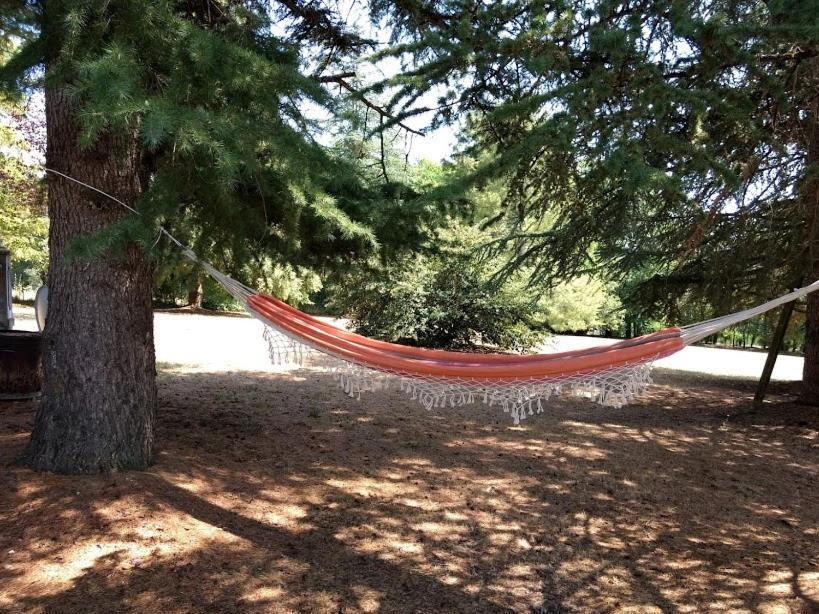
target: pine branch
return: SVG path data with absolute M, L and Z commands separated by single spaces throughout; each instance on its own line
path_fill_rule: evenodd
M 278 0 L 279 4 L 285 8 L 288 14 L 300 23 L 295 29 L 296 37 L 308 39 L 330 46 L 342 51 L 353 51 L 375 46 L 376 41 L 364 38 L 348 30 L 345 24 L 337 19 L 334 12 L 319 6 L 309 0 L 305 2 L 298 0 Z
M 410 133 L 421 136 L 425 136 L 424 132 L 415 129 L 402 122 L 399 118 L 389 112 L 385 109 L 366 98 L 362 92 L 349 83 L 346 79 L 355 76 L 355 73 L 340 73 L 340 74 L 318 77 L 319 83 L 335 83 L 342 87 L 352 94 L 354 98 L 369 108 L 378 113 L 381 118 L 389 120 L 387 127 L 391 125 L 396 125 L 401 128 Z

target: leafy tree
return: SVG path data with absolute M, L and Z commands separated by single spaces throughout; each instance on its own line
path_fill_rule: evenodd
M 36 153 L 26 138 L 27 129 L 32 128 L 26 119 L 25 108 L 9 100 L 0 102 L 0 240 L 12 251 L 15 286 L 24 289 L 38 286 L 44 281 L 48 258 L 47 242 L 48 222 L 45 212 L 45 193 L 42 186 L 40 170 L 30 160 Z
M 506 271 L 530 266 L 536 279 L 550 281 L 602 268 L 618 279 L 634 281 L 628 303 L 675 318 L 681 301 L 692 292 L 714 310 L 732 309 L 791 287 L 803 274 L 808 282 L 819 277 L 819 58 L 819 5 L 813 0 L 712 0 L 621 3 L 608 0 L 486 3 L 469 0 L 372 1 L 374 17 L 393 28 L 393 47 L 381 53 L 403 59 L 405 71 L 376 88 L 392 92 L 393 107 L 400 118 L 419 111 L 419 98 L 437 96 L 438 122 L 469 116 L 473 157 L 486 156 L 469 181 L 475 187 L 500 178 L 508 182 L 505 249 L 513 251 Z M 805 400 L 819 401 L 819 295 L 808 299 L 805 380 Z
M 608 284 L 597 278 L 585 275 L 555 285 L 538 301 L 546 323 L 554 332 L 604 332 L 619 331 L 621 327 L 621 304 Z

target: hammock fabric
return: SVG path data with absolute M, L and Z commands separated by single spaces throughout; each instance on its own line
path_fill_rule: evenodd
M 490 405 L 499 404 L 517 424 L 529 415 L 544 411 L 544 402 L 556 394 L 580 394 L 607 406 L 622 406 L 642 392 L 650 382 L 650 369 L 653 362 L 678 351 L 723 329 L 805 296 L 819 289 L 818 281 L 755 307 L 681 328 L 671 328 L 611 345 L 570 352 L 519 356 L 450 352 L 404 346 L 371 339 L 338 328 L 293 308 L 278 299 L 258 293 L 214 268 L 160 226 L 160 232 L 180 248 L 185 256 L 201 266 L 254 316 L 263 322 L 271 360 L 276 364 L 303 364 L 307 356 L 313 353 L 325 355 L 346 393 L 360 398 L 362 392 L 385 387 L 394 382 L 428 409 L 448 407 L 481 401 Z M 100 193 L 136 214 L 136 210 L 115 197 L 60 172 L 46 168 L 45 170 Z
M 648 366 L 653 361 L 676 352 L 683 347 L 681 329 L 671 329 L 612 345 L 570 352 L 521 356 L 463 353 L 421 349 L 373 340 L 342 330 L 296 310 L 273 297 L 252 294 L 247 301 L 248 310 L 267 325 L 266 335 L 272 360 L 277 364 L 295 363 L 302 364 L 307 353 L 315 351 L 330 357 L 339 380 L 347 393 L 360 398 L 361 392 L 384 387 L 392 380 L 398 380 L 400 387 L 428 408 L 461 405 L 481 400 L 488 404 L 500 404 L 517 424 L 528 414 L 543 411 L 543 401 L 562 392 L 584 393 L 605 405 L 622 405 L 639 393 L 649 383 Z

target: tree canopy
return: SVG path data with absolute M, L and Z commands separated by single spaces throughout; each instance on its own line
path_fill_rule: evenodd
M 794 284 L 808 266 L 806 228 L 816 215 L 801 197 L 816 170 L 808 159 L 810 125 L 819 79 L 819 5 L 814 1 L 582 2 L 569 1 L 484 3 L 462 0 L 429 2 L 372 2 L 376 16 L 393 27 L 393 46 L 382 53 L 404 60 L 405 71 L 377 86 L 392 93 L 392 104 L 410 115 L 420 96 L 438 96 L 437 122 L 468 116 L 471 139 L 468 150 L 482 153 L 485 161 L 467 179 L 472 186 L 500 177 L 510 186 L 504 205 L 506 230 L 499 243 L 513 252 L 505 271 L 531 265 L 536 279 L 545 281 L 601 269 L 620 279 L 640 274 L 631 297 L 645 306 L 673 313 L 676 300 L 693 291 L 722 310 Z
M 64 88 L 80 107 L 81 140 L 91 146 L 104 132 L 138 132 L 145 191 L 139 203 L 140 217 L 128 217 L 84 245 L 89 253 L 135 240 L 149 247 L 156 241 L 155 224 L 160 223 L 190 239 L 194 246 L 243 278 L 266 285 L 274 282 L 266 272 L 286 264 L 321 265 L 374 248 L 376 237 L 361 218 L 360 201 L 368 196 L 369 187 L 354 163 L 316 142 L 317 123 L 302 110 L 310 105 L 334 114 L 336 103 L 316 75 L 306 74 L 308 61 L 301 52 L 327 44 L 351 49 L 364 44 L 354 34 L 344 32 L 325 10 L 311 10 L 309 3 L 287 2 L 278 7 L 285 15 L 275 14 L 265 2 L 178 2 L 164 1 L 113 3 L 91 0 L 47 3 L 13 2 L 2 13 L 3 30 L 25 41 L 3 70 L 5 81 L 20 90 L 43 86 Z M 286 17 L 290 33 L 273 33 L 273 21 Z M 59 15 L 48 28 L 41 27 L 47 10 Z
M 816 2 L 755 1 L 479 3 L 472 0 L 369 2 L 370 22 L 363 30 L 345 19 L 347 13 L 329 2 L 153 2 L 112 5 L 103 1 L 79 0 L 52 4 L 64 16 L 50 32 L 38 27 L 44 6 L 36 2 L 9 2 L 0 17 L 8 36 L 25 42 L 1 73 L 20 90 L 44 83 L 65 83 L 82 108 L 83 139 L 90 143 L 104 130 L 138 130 L 147 190 L 141 204 L 143 218 L 122 221 L 89 249 L 134 237 L 151 246 L 154 222 L 163 222 L 239 277 L 264 288 L 282 290 L 282 278 L 295 279 L 294 296 L 303 296 L 316 270 L 377 250 L 394 255 L 440 209 L 396 172 L 388 172 L 390 147 L 384 148 L 384 131 L 400 131 L 407 116 L 433 112 L 433 126 L 466 118 L 463 154 L 477 163 L 461 167 L 446 191 L 436 182 L 438 201 L 480 204 L 480 190 L 500 183 L 504 192 L 487 216 L 495 225 L 493 254 L 506 256 L 500 272 L 510 275 L 525 267 L 538 284 L 595 272 L 620 281 L 625 303 L 640 311 L 677 317 L 692 295 L 721 311 L 795 284 L 804 272 L 812 213 L 802 197 L 809 182 L 806 123 L 816 92 L 818 32 Z M 356 75 L 357 61 L 398 58 L 403 69 L 383 81 L 367 84 Z M 170 278 L 179 267 L 171 252 L 162 255 Z M 328 148 L 318 141 L 335 127 L 336 145 Z M 390 33 L 386 47 L 372 32 Z M 304 110 L 324 109 L 319 120 Z M 380 160 L 370 169 L 361 160 Z

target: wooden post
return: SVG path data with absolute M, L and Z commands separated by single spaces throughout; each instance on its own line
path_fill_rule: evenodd
M 14 324 L 12 308 L 12 288 L 13 282 L 11 268 L 11 258 L 10 251 L 3 244 L 0 239 L 0 330 L 8 330 L 12 329 Z
M 775 364 L 787 331 L 787 328 L 795 306 L 795 300 L 783 305 L 769 349 L 765 365 L 759 381 L 753 403 L 754 409 L 761 409 L 770 381 Z

